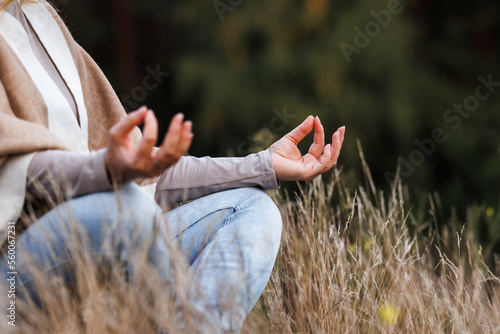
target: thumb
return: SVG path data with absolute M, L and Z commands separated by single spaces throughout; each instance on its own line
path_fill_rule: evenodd
M 115 139 L 121 139 L 127 137 L 129 133 L 133 130 L 133 128 L 143 122 L 148 110 L 146 107 L 142 107 L 139 109 L 129 114 L 124 118 L 114 125 L 110 131 L 111 136 Z
M 285 136 L 289 139 L 296 145 L 308 134 L 313 130 L 314 124 L 314 117 L 312 116 L 308 116 L 304 122 L 302 123 L 293 130 Z

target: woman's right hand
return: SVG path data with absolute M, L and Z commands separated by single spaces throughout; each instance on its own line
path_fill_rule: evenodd
M 105 158 L 105 163 L 108 175 L 120 182 L 128 182 L 143 177 L 152 177 L 160 175 L 168 168 L 176 163 L 188 150 L 191 144 L 193 136 L 192 131 L 192 123 L 184 120 L 183 114 L 176 114 L 173 118 L 170 124 L 162 144 L 158 149 L 154 149 L 158 136 L 158 122 L 153 112 L 144 106 L 139 109 L 131 113 L 115 125 L 110 129 L 107 151 Z M 143 137 L 137 146 L 130 140 L 129 135 L 134 128 L 144 122 Z

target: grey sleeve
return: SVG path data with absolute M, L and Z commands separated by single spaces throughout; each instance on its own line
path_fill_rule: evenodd
M 176 203 L 193 199 L 216 192 L 234 188 L 253 186 L 257 186 L 263 189 L 278 189 L 279 187 L 271 161 L 270 151 L 266 150 L 243 158 L 216 158 L 206 157 L 198 158 L 186 156 L 181 158 L 175 165 L 165 171 L 160 177 L 156 186 L 155 199 L 160 204 Z
M 101 150 L 89 153 L 80 153 L 57 150 L 42 151 L 36 154 L 31 162 L 28 171 L 27 187 L 26 188 L 28 196 L 32 199 L 36 199 L 59 198 L 60 195 L 64 198 L 72 198 L 87 194 L 114 189 L 108 178 L 104 160 L 106 149 Z

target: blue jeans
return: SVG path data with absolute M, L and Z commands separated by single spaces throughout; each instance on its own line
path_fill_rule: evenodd
M 117 259 L 128 271 L 128 275 L 134 277 L 134 269 L 126 266 L 137 261 L 137 248 L 147 245 L 147 259 L 165 283 L 172 285 L 170 279 L 172 271 L 170 244 L 178 243 L 190 268 L 192 287 L 190 291 L 190 301 L 198 311 L 223 331 L 239 331 L 244 320 L 256 303 L 268 282 L 279 248 L 282 223 L 280 213 L 273 201 L 262 191 L 256 188 L 242 188 L 215 193 L 195 200 L 164 213 L 153 199 L 135 184 L 126 184 L 117 192 L 103 192 L 77 198 L 60 205 L 42 217 L 17 238 L 17 265 L 18 285 L 23 286 L 25 293 L 35 294 L 29 297 L 36 299 L 36 289 L 29 288 L 41 276 L 62 275 L 66 281 L 72 282 L 72 263 L 80 254 L 74 249 L 76 244 L 85 245 L 93 255 Z M 37 276 L 23 270 L 28 258 L 37 268 Z M 0 270 L 4 274 L 9 271 L 5 259 L 0 262 Z M 225 311 L 228 297 L 233 301 L 230 314 Z

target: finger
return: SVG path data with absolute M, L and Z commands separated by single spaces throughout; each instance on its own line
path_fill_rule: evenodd
M 170 123 L 169 127 L 162 144 L 158 153 L 158 158 L 166 155 L 175 151 L 178 145 L 180 139 L 182 128 L 182 123 L 184 116 L 180 113 L 175 115 Z
M 318 161 L 313 167 L 311 173 L 311 178 L 313 178 L 317 176 L 322 173 L 326 172 L 328 170 L 332 167 L 331 144 L 329 144 L 324 147 L 323 153 Z
M 323 166 L 325 166 L 326 169 L 330 169 L 334 165 L 332 162 L 332 145 L 330 144 L 328 144 L 325 148 L 322 156 L 320 161 Z
M 323 127 L 319 118 L 320 117 L 316 117 L 314 120 L 314 131 L 315 129 L 314 141 L 309 150 L 310 155 L 311 154 L 318 159 L 319 159 L 323 151 L 325 144 L 324 128 Z
M 338 154 L 340 151 L 339 146 L 340 148 L 340 132 L 336 131 L 332 137 L 332 143 L 325 146 L 323 153 L 319 161 L 321 166 L 318 166 L 319 169 L 323 168 L 323 172 L 328 170 L 335 166 L 339 155 Z
M 192 130 L 192 121 L 187 121 L 182 124 L 182 127 L 180 137 L 177 148 L 169 147 L 161 147 L 155 154 L 153 158 L 156 166 L 163 166 L 167 167 L 177 162 L 187 151 L 191 145 L 193 137 Z
M 192 123 L 191 121 L 187 121 L 183 124 L 181 137 L 177 151 L 178 151 L 180 155 L 184 155 L 188 150 L 191 145 L 193 137 L 192 128 Z
M 110 131 L 111 137 L 115 139 L 120 139 L 128 136 L 129 133 L 137 126 L 142 123 L 148 111 L 147 107 L 144 106 L 131 113 L 125 118 L 121 120 L 115 125 L 114 125 Z
M 285 136 L 289 139 L 296 145 L 308 134 L 312 131 L 314 124 L 314 117 L 312 116 L 308 116 L 304 122 L 298 126 L 293 130 Z
M 140 142 L 136 153 L 136 157 L 142 159 L 150 159 L 152 151 L 157 141 L 158 135 L 158 122 L 153 112 L 154 111 L 149 110 L 145 118 L 145 122 L 143 132 L 143 136 Z
M 332 138 L 332 144 L 331 151 L 332 161 L 334 162 L 334 166 L 337 162 L 338 158 L 339 157 L 343 141 L 343 134 L 346 131 L 341 128 L 339 128 L 335 133 Z
M 339 128 L 340 136 L 341 144 L 343 144 L 345 135 L 345 126 L 341 126 L 343 127 Z

